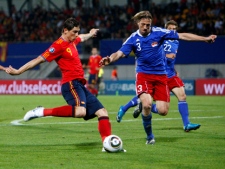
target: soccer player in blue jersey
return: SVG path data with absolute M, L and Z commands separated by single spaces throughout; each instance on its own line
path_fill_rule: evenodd
M 163 49 L 163 44 L 164 40 L 171 39 L 177 39 L 201 41 L 214 41 L 216 37 L 214 34 L 208 37 L 205 37 L 187 33 L 178 33 L 173 30 L 169 30 L 151 26 L 152 22 L 152 17 L 149 11 L 142 11 L 134 15 L 133 20 L 138 24 L 138 30 L 130 35 L 130 37 L 124 42 L 122 46 L 117 52 L 113 53 L 109 56 L 105 57 L 100 61 L 100 65 L 107 65 L 117 60 L 122 57 L 128 56 L 132 50 L 133 50 L 137 58 L 136 71 L 136 91 L 137 95 L 142 103 L 143 108 L 142 115 L 143 126 L 147 136 L 146 144 L 154 144 L 155 142 L 154 136 L 152 132 L 152 124 L 151 120 L 152 118 L 151 109 L 153 100 L 155 100 L 157 109 L 159 114 L 164 116 L 168 113 L 170 97 L 169 93 L 169 89 L 167 83 L 166 60 L 165 55 Z
M 166 66 L 168 81 L 167 80 L 168 86 L 170 91 L 174 93 L 178 100 L 178 109 L 180 114 L 182 118 L 184 131 L 189 132 L 187 131 L 199 129 L 200 125 L 201 124 L 196 124 L 190 123 L 189 118 L 188 104 L 187 104 L 186 100 L 186 96 L 183 81 L 177 75 L 177 73 L 174 67 L 176 59 L 176 55 L 178 50 L 179 42 L 178 40 L 165 40 L 163 45 L 167 61 L 167 65 Z M 170 20 L 172 21 L 168 21 L 165 25 L 165 28 L 169 30 L 177 30 L 177 24 L 174 20 Z M 140 102 L 133 114 L 134 118 L 137 118 L 141 112 L 142 106 Z M 151 111 L 154 113 L 158 113 L 157 109 L 155 104 L 152 104 Z M 130 103 L 126 104 L 126 105 L 121 107 L 119 111 L 123 111 L 125 109 L 123 108 L 128 108 L 127 110 L 129 109 Z M 131 100 L 135 100 L 135 103 L 137 103 L 138 97 L 136 96 Z M 133 103 L 131 107 L 135 106 L 134 105 Z M 121 113 L 122 112 L 118 113 L 121 114 Z

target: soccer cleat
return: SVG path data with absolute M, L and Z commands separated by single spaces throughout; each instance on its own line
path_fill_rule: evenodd
M 188 132 L 192 130 L 196 130 L 196 129 L 200 128 L 200 126 L 202 125 L 198 124 L 189 123 L 188 125 L 184 126 L 184 131 Z
M 142 111 L 142 103 L 140 102 L 135 109 L 133 113 L 133 117 L 136 118 L 139 116 Z
M 25 115 L 23 119 L 25 120 L 23 121 L 28 121 L 35 118 L 42 117 L 43 115 L 43 113 L 44 107 L 40 106 L 36 107 L 35 109 L 28 111 Z
M 116 117 L 116 119 L 118 123 L 121 122 L 122 118 L 123 117 L 125 113 L 122 109 L 123 106 L 121 106 Z
M 150 140 L 148 140 L 147 139 L 146 144 L 151 144 L 152 146 L 155 142 L 155 139 L 154 138 Z

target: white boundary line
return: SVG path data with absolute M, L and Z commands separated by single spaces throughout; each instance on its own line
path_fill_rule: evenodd
M 218 110 L 189 110 L 189 112 L 218 112 Z M 179 112 L 179 110 L 169 110 L 169 113 L 168 114 L 170 114 L 171 112 Z M 117 114 L 118 112 L 108 112 L 109 114 Z M 132 111 L 127 111 L 126 114 L 128 114 L 131 113 Z M 221 109 L 221 111 L 223 111 L 223 109 Z M 219 109 L 220 110 L 220 109 Z
M 70 124 L 80 124 L 91 123 L 95 123 L 98 121 L 93 121 L 85 122 L 87 121 L 79 122 L 60 122 L 44 123 L 36 123 L 28 124 L 20 123 L 24 120 L 23 119 L 20 119 L 12 121 L 11 120 L 10 124 L 16 126 L 27 125 L 25 126 L 38 125 L 49 125 L 49 124 L 53 125 Z M 190 117 L 190 119 L 211 119 L 222 118 L 225 116 L 213 116 L 209 117 Z M 155 119 L 151 119 L 154 121 L 166 121 L 175 120 L 179 120 L 182 118 L 157 118 Z M 131 120 L 123 120 L 123 122 L 128 122 L 139 121 L 138 119 L 135 119 Z M 3 125 L 0 124 L 0 126 L 7 126 L 7 124 Z M 116 122 L 111 120 L 110 120 L 112 122 Z

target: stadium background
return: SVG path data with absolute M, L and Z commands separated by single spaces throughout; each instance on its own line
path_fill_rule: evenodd
M 174 1 L 166 0 L 143 0 L 139 2 L 136 0 L 93 0 L 41 0 L 37 1 L 27 0 L 1 0 L 0 3 L 0 65 L 6 66 L 11 65 L 17 68 L 38 55 L 46 49 L 51 43 L 55 39 L 60 35 L 62 21 L 71 16 L 75 17 L 80 21 L 82 26 L 81 32 L 85 33 L 92 27 L 99 27 L 101 30 L 97 38 L 78 46 L 78 49 L 83 63 L 87 62 L 90 52 L 91 46 L 97 46 L 100 50 L 100 54 L 104 57 L 117 50 L 118 50 L 125 38 L 136 29 L 130 21 L 131 16 L 139 10 L 149 10 L 153 15 L 153 24 L 162 27 L 167 20 L 172 19 L 176 20 L 179 25 L 179 32 L 191 32 L 206 36 L 213 33 L 218 35 L 218 38 L 214 44 L 210 44 L 197 42 L 187 42 L 181 41 L 177 58 L 176 70 L 184 81 L 186 86 L 186 93 L 192 95 L 196 94 L 203 95 L 225 95 L 225 53 L 223 49 L 225 44 L 225 1 L 195 0 L 178 0 Z M 105 72 L 103 77 L 105 82 L 105 90 L 101 93 L 110 94 L 134 94 L 134 81 L 135 77 L 134 62 L 134 57 L 131 53 L 131 57 L 122 59 L 110 66 L 104 68 Z M 9 85 L 18 84 L 22 86 L 26 89 L 22 84 L 38 83 L 42 80 L 50 79 L 52 83 L 58 84 L 58 80 L 60 76 L 55 63 L 48 64 L 44 64 L 17 77 L 8 75 L 0 71 L 0 85 Z M 110 72 L 115 65 L 118 67 L 119 81 L 110 81 Z M 11 93 L 3 87 L 0 86 L 0 94 L 28 94 L 23 92 L 17 93 Z M 40 94 L 58 94 L 53 92 L 41 92 Z M 36 94 L 35 92 L 29 94 Z

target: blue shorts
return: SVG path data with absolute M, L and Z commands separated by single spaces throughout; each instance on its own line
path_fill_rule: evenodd
M 87 88 L 78 80 L 74 80 L 63 84 L 62 83 L 61 91 L 64 98 L 68 104 L 68 105 L 75 106 L 81 106 L 86 108 L 86 115 L 84 118 L 84 120 L 88 120 L 93 118 L 96 117 L 95 113 L 100 109 L 104 108 L 103 106 L 97 98 L 87 90 Z
M 96 79 L 97 81 L 97 75 L 95 74 L 89 74 L 88 84 L 96 84 L 97 83 Z

